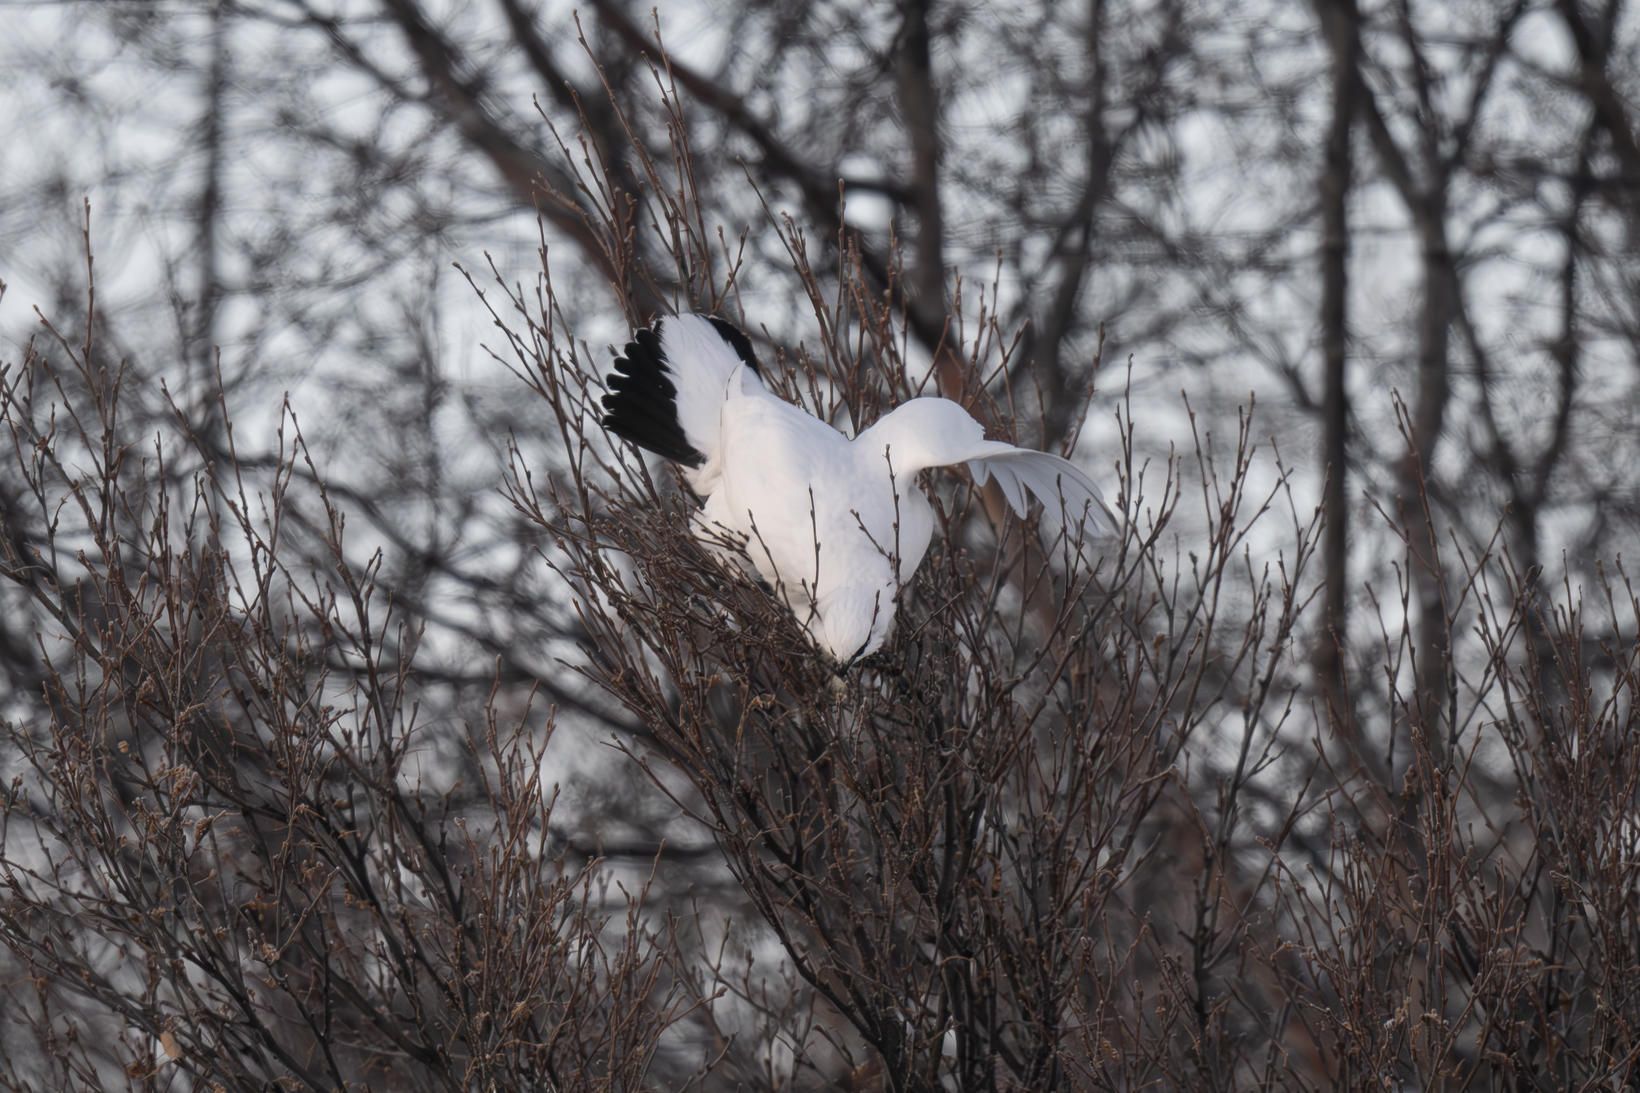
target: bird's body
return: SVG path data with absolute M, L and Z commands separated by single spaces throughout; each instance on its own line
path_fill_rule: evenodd
M 1062 458 L 983 439 L 983 429 L 958 403 L 942 398 L 917 398 L 895 409 L 852 440 L 827 423 L 776 396 L 763 385 L 749 341 L 722 319 L 688 315 L 660 320 L 651 329 L 639 331 L 609 378 L 605 424 L 614 433 L 683 465 L 691 487 L 705 499 L 699 519 L 704 537 L 742 536 L 749 560 L 826 651 L 843 664 L 878 650 L 890 631 L 899 587 L 914 574 L 928 548 L 934 525 L 934 511 L 916 483 L 924 469 L 967 462 L 979 483 L 993 476 L 1012 505 L 1023 516 L 1027 490 L 1055 509 L 1062 491 L 1067 513 L 1079 520 L 1089 508 L 1109 519 L 1096 485 Z
M 721 439 L 727 457 L 720 488 L 708 497 L 703 518 L 747 536 L 746 550 L 759 574 L 777 590 L 821 643 L 840 660 L 874 651 L 890 628 L 898 585 L 913 572 L 926 551 L 933 529 L 933 512 L 911 475 L 891 477 L 881 452 L 875 458 L 828 424 L 756 386 L 756 391 L 727 400 Z

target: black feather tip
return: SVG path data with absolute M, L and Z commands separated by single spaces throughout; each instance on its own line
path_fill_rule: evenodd
M 728 321 L 715 316 L 709 316 L 708 321 L 728 345 L 733 348 L 744 364 L 760 376 L 761 370 L 750 340 L 744 332 Z
M 601 421 L 605 428 L 643 449 L 695 468 L 705 463 L 704 455 L 691 445 L 679 421 L 676 402 L 677 390 L 661 341 L 662 320 L 657 320 L 651 328 L 635 331 L 634 339 L 614 361 L 614 371 L 605 378 L 608 391 L 601 400 L 605 412 Z M 747 367 L 761 372 L 749 338 L 736 326 L 716 316 L 707 320 Z
M 704 456 L 690 445 L 679 421 L 676 403 L 677 392 L 660 339 L 662 319 L 651 328 L 638 330 L 614 363 L 614 371 L 605 379 L 609 391 L 601 399 L 605 413 L 601 422 L 606 429 L 646 450 L 692 467 L 704 464 Z

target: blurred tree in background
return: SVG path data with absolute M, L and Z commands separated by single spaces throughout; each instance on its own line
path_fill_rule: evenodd
M 1636 607 L 1619 564 L 1640 525 L 1640 69 L 1634 5 L 1573 0 L 802 4 L 564 5 L 517 0 L 186 0 L 174 3 L 19 3 L 2 9 L 0 235 L 8 469 L 1 479 L 0 977 L 17 1003 L 0 1015 L 0 1079 L 13 1085 L 737 1087 L 1334 1087 L 1390 1082 L 1560 1089 L 1621 1085 L 1636 1062 Z M 1135 519 L 1098 572 L 1060 565 L 962 489 L 945 494 L 950 548 L 931 558 L 898 643 L 904 674 L 831 688 L 789 625 L 693 550 L 677 483 L 611 450 L 581 408 L 630 325 L 693 308 L 741 320 L 791 395 L 851 427 L 920 390 L 962 397 L 1020 443 L 1076 451 Z

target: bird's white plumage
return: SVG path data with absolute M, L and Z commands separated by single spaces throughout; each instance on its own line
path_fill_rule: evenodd
M 677 417 L 690 444 L 706 458 L 699 468 L 686 468 L 685 474 L 695 492 L 708 497 L 717 489 L 721 466 L 721 418 L 727 398 L 745 384 L 763 391 L 762 384 L 708 320 L 694 314 L 665 319 L 660 325 L 662 345 L 675 377 Z
M 675 397 L 677 423 L 700 461 L 685 470 L 691 485 L 705 499 L 700 522 L 744 539 L 750 562 L 790 607 L 820 645 L 845 664 L 880 647 L 890 631 L 899 589 L 922 561 L 931 539 L 935 514 L 916 483 L 921 471 L 966 463 L 979 485 L 993 479 L 1017 514 L 1024 516 L 1030 495 L 1038 498 L 1056 527 L 1061 511 L 1074 528 L 1091 514 L 1093 533 L 1115 523 L 1094 482 L 1062 457 L 984 439 L 982 426 L 957 403 L 943 398 L 915 398 L 892 411 L 852 440 L 825 422 L 772 394 L 708 318 L 680 315 L 660 322 L 659 343 Z

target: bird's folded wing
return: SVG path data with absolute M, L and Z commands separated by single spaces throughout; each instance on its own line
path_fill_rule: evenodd
M 731 382 L 757 383 L 757 362 L 747 337 L 723 319 L 696 315 L 681 315 L 658 320 L 651 328 L 638 330 L 606 380 L 610 392 L 603 397 L 605 428 L 639 446 L 686 466 L 692 486 L 699 492 L 709 492 L 718 474 L 722 408 Z

